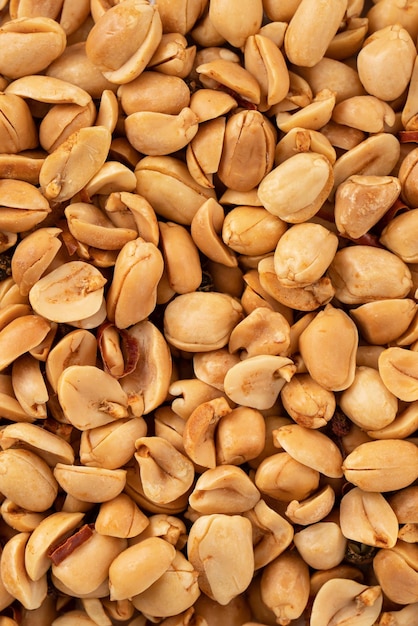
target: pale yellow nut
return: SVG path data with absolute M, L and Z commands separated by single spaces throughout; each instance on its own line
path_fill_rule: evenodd
M 229 369 L 225 376 L 224 385 L 225 392 L 229 399 L 234 402 L 260 410 L 271 408 L 276 401 L 279 393 L 286 381 L 290 380 L 296 369 L 292 360 L 286 357 L 268 354 L 257 354 L 241 361 Z
M 159 222 L 160 238 L 160 244 L 164 259 L 165 269 L 170 287 L 174 292 L 179 294 L 193 292 L 198 288 L 202 281 L 202 272 L 198 249 L 192 237 L 189 232 L 184 226 L 171 222 Z
M 31 532 L 38 526 L 40 522 L 48 516 L 49 512 L 32 512 L 18 506 L 9 499 L 5 498 L 1 504 L 0 511 L 3 519 L 6 524 L 18 532 Z M 0 599 L 0 607 L 3 603 Z
M 214 387 L 222 392 L 224 391 L 224 385 L 223 383 L 226 372 L 231 366 L 239 362 L 240 359 L 238 354 L 230 354 L 229 349 L 226 347 L 207 352 L 199 352 L 194 354 L 193 359 L 193 370 L 197 379 Z
M 183 619 L 184 612 L 194 605 L 201 593 L 198 584 L 198 573 L 193 566 L 178 549 L 176 555 L 171 564 L 158 580 L 145 590 L 133 598 L 132 602 L 134 607 L 138 610 L 147 615 L 156 615 L 169 618 L 172 616 L 176 619 Z M 161 605 L 161 598 L 164 598 L 164 606 Z
M 379 550 L 373 560 L 373 571 L 381 587 L 383 592 L 391 601 L 401 605 L 409 605 L 418 602 L 417 595 L 417 581 L 418 577 L 417 564 L 417 554 L 416 545 L 398 540 L 397 544 L 392 548 L 384 549 Z
M 222 91 L 219 91 L 215 89 L 205 88 L 194 92 L 190 98 L 190 107 L 199 119 L 199 123 L 220 117 L 225 115 L 237 106 L 236 100 L 230 95 Z
M 133 147 L 143 154 L 155 156 L 167 155 L 177 151 L 183 148 L 191 141 L 198 131 L 198 118 L 189 107 L 185 107 L 180 111 L 178 115 L 171 115 L 164 113 L 149 111 L 140 111 L 130 114 L 125 121 L 125 128 L 127 137 Z
M 270 121 L 258 111 L 244 110 L 231 115 L 226 123 L 224 141 L 218 172 L 218 176 L 225 185 L 238 191 L 248 191 L 257 186 L 266 174 L 271 171 L 274 161 L 274 147 L 276 140 L 276 131 Z M 246 165 L 245 170 L 241 168 L 244 161 Z
M 17 233 L 32 229 L 45 219 L 51 211 L 48 200 L 42 194 L 37 187 L 24 181 L 9 179 L 4 179 L 0 181 L 0 228 L 3 230 Z
M 396 516 L 399 524 L 416 523 L 417 516 L 416 509 L 418 494 L 418 489 L 416 485 L 413 485 L 400 490 L 396 493 L 388 496 L 388 501 Z
M 50 432 L 41 426 L 36 424 L 19 422 L 9 424 L 0 431 L 0 446 L 3 450 L 15 447 L 24 448 L 36 453 L 42 459 L 52 468 L 57 462 L 67 463 L 73 463 L 75 456 L 74 450 L 70 444 L 57 434 Z
M 301 616 L 308 602 L 309 596 L 309 568 L 296 551 L 287 550 L 264 568 L 261 576 L 260 587 L 261 598 L 264 603 L 274 614 L 277 624 L 285 626 Z
M 338 238 L 334 233 L 319 224 L 309 223 L 292 225 L 280 238 L 274 252 L 274 266 L 279 282 L 286 286 L 293 287 L 302 287 L 314 283 L 322 277 L 334 258 L 338 245 Z
M 416 130 L 417 122 L 417 99 L 418 95 L 417 90 L 418 84 L 418 60 L 416 56 L 414 63 L 410 81 L 408 88 L 407 96 L 401 115 L 401 120 L 405 130 Z
M 136 230 L 120 228 L 115 226 L 99 208 L 94 205 L 82 202 L 75 202 L 66 207 L 65 211 L 68 227 L 72 235 L 79 241 L 87 245 L 106 250 L 119 250 L 128 242 L 137 238 L 137 234 Z
M 7 86 L 5 93 L 18 95 L 22 98 L 30 98 L 37 101 L 54 104 L 74 103 L 80 106 L 87 106 L 91 101 L 91 97 L 87 91 L 68 81 L 53 77 L 40 74 L 35 74 L 16 79 Z
M 232 330 L 238 321 L 242 319 L 242 308 L 239 302 L 227 294 L 212 292 L 193 292 L 180 295 L 170 302 L 165 310 L 164 321 L 164 334 L 169 343 L 183 350 L 195 352 L 200 351 L 207 351 L 223 347 L 227 344 Z
M 203 12 L 206 4 L 205 0 L 176 0 L 173 2 L 169 0 L 162 0 L 158 7 L 165 32 L 178 32 L 184 35 L 190 31 Z
M 24 559 L 27 572 L 32 581 L 38 580 L 47 572 L 51 565 L 51 561 L 48 555 L 49 550 L 61 541 L 79 526 L 84 516 L 84 513 L 76 513 L 57 512 L 51 514 L 43 520 L 31 534 L 25 548 L 25 552 Z
M 355 376 L 353 381 L 349 388 L 343 391 L 339 399 L 339 404 L 341 408 L 351 421 L 364 430 L 378 430 L 384 428 L 392 423 L 397 415 L 398 409 L 398 400 L 396 396 L 389 391 L 378 371 L 373 368 L 361 366 L 356 368 Z
M 334 178 L 331 165 L 326 157 L 320 154 L 310 153 L 302 153 L 293 156 L 276 167 L 263 178 L 258 188 L 258 195 L 264 207 L 270 212 L 288 223 L 299 223 L 313 217 L 325 201 L 332 187 Z
M 286 354 L 290 344 L 290 325 L 284 316 L 280 313 L 264 307 L 259 307 L 254 310 L 235 327 L 232 332 L 229 341 L 229 349 L 231 353 L 241 350 L 241 358 L 250 357 L 257 355 L 276 355 L 283 356 Z
M 63 52 L 66 46 L 66 34 L 60 25 L 54 20 L 48 17 L 21 18 L 13 19 L 3 24 L 0 30 L 0 42 L 6 53 L 2 58 L 0 65 L 0 72 L 12 79 L 31 74 L 36 74 L 44 69 Z
M 290 84 L 289 74 L 284 57 L 280 49 L 273 40 L 259 33 L 250 36 L 245 40 L 244 55 L 244 60 L 245 68 L 255 76 L 260 84 L 261 92 L 262 106 L 259 110 L 266 110 L 271 106 L 282 101 L 288 95 Z
M 395 121 L 395 113 L 391 107 L 385 102 L 374 96 L 367 95 L 365 96 L 355 96 L 339 103 L 335 107 L 332 114 L 332 118 L 335 122 L 370 133 L 384 132 L 385 125 L 392 126 Z
M 358 341 L 358 332 L 354 323 L 345 312 L 328 304 L 323 310 L 319 312 L 302 333 L 299 339 L 299 349 L 307 369 L 312 378 L 326 389 L 333 391 L 340 391 L 350 386 L 354 379 L 355 371 L 355 360 Z M 340 350 L 335 350 L 336 341 Z M 318 360 L 318 355 L 322 356 Z
M 286 30 L 284 44 L 286 54 L 290 62 L 296 65 L 312 67 L 324 57 L 329 44 L 339 28 L 347 6 L 347 0 L 339 0 L 331 4 L 325 3 L 318 3 L 312 0 L 302 0 L 293 15 Z
M 59 377 L 57 383 L 57 392 L 60 405 L 68 421 L 81 431 L 97 426 L 101 426 L 118 419 L 128 417 L 128 397 L 117 380 L 106 372 L 93 365 L 72 365 L 65 368 Z M 81 402 L 85 403 L 85 410 L 80 413 L 79 408 Z
M 190 529 L 187 546 L 189 559 L 193 566 L 199 573 L 199 587 L 207 595 L 223 606 L 227 605 L 231 600 L 246 590 L 250 583 L 254 572 L 254 560 L 252 542 L 252 527 L 250 521 L 242 516 L 234 515 L 212 514 L 214 515 L 203 515 L 196 520 Z
M 416 57 L 416 49 L 413 41 L 407 30 L 400 25 L 396 23 L 373 32 L 364 42 L 359 54 L 357 64 L 359 77 L 368 93 L 383 100 L 390 101 L 400 96 L 407 87 L 412 74 L 413 67 Z
M 205 382 L 195 378 L 176 381 L 170 384 L 169 391 L 170 395 L 175 397 L 170 405 L 175 414 L 184 420 L 188 419 L 193 411 L 201 404 L 216 398 L 223 396 L 223 392 Z
M 103 290 L 106 280 L 100 271 L 93 266 L 82 261 L 70 261 L 63 264 L 36 282 L 29 292 L 29 300 L 34 310 L 39 314 L 52 321 L 59 322 L 70 322 L 78 319 L 83 320 L 95 314 L 101 306 L 103 297 Z
M 91 467 L 101 467 L 114 470 L 123 467 L 132 458 L 135 451 L 135 439 L 146 435 L 147 426 L 144 420 L 137 417 L 133 418 L 122 418 L 104 425 L 85 430 L 81 433 L 79 454 L 81 463 L 86 466 Z
M 191 94 L 185 81 L 177 76 L 171 76 L 150 70 L 145 70 L 135 79 L 126 84 L 120 86 L 117 93 L 120 98 L 122 109 L 128 115 L 141 111 L 152 111 L 172 115 L 178 115 L 184 107 L 188 107 L 191 99 Z M 169 97 L 161 99 L 161 93 L 169 94 Z
M 47 227 L 38 229 L 20 241 L 13 255 L 11 267 L 13 280 L 19 286 L 19 290 L 22 295 L 27 295 L 32 287 L 42 275 L 48 267 L 58 252 L 61 247 L 62 243 L 58 237 L 62 231 L 58 228 Z
M 157 217 L 153 208 L 145 198 L 135 193 L 131 193 L 126 191 L 121 191 L 120 193 L 110 194 L 106 203 L 105 208 L 114 224 L 119 226 L 115 213 L 119 210 L 123 213 L 127 212 L 129 221 L 129 228 L 130 227 L 136 226 L 139 235 L 145 240 L 157 246 L 159 241 L 159 233 Z M 114 207 L 112 206 L 111 199 L 115 201 Z M 124 223 L 126 228 L 128 224 Z
M 11 152 L 0 154 L 0 173 L 2 178 L 9 178 L 21 180 L 33 184 L 37 185 L 39 180 L 39 172 L 46 155 L 43 151 L 27 150 L 20 154 L 14 154 Z M 1 107 L 3 99 L 0 96 L 0 135 L 2 143 L 5 149 L 9 149 L 13 151 L 13 145 L 6 146 L 6 139 L 2 134 L 5 129 L 4 125 L 5 119 L 4 119 Z M 20 130 L 24 132 L 25 128 L 25 123 L 22 117 L 19 124 Z M 9 134 L 8 140 L 13 139 Z M 15 135 L 15 139 L 18 140 L 18 135 Z M 21 98 L 20 102 L 24 102 Z
M 261 412 L 251 408 L 238 406 L 232 410 L 229 414 L 225 415 L 218 425 L 216 431 L 216 455 L 218 464 L 226 464 L 241 465 L 246 462 L 259 456 L 263 451 L 265 443 L 266 431 L 266 427 L 264 419 Z
M 317 523 L 327 516 L 331 511 L 335 502 L 335 493 L 332 487 L 328 484 L 320 490 L 308 498 L 299 502 L 296 500 L 290 501 L 285 511 L 286 516 L 295 524 L 306 526 Z
M 177 223 L 189 225 L 198 208 L 209 198 L 216 199 L 214 190 L 206 188 L 196 182 L 190 174 L 185 163 L 176 158 L 169 156 L 161 156 L 153 157 L 149 156 L 140 160 L 135 169 L 137 180 L 137 193 L 144 197 L 151 205 L 157 214 Z
M 279 240 L 283 236 L 288 226 L 278 217 L 270 213 L 261 207 L 252 207 L 243 205 L 235 207 L 226 214 L 222 227 L 222 238 L 225 244 L 237 253 L 254 256 L 267 254 L 269 252 L 273 252 Z
M 108 129 L 102 126 L 85 127 L 71 135 L 50 154 L 46 158 L 41 168 L 39 180 L 42 191 L 46 197 L 57 202 L 67 200 L 79 192 L 100 169 L 107 158 L 111 140 L 111 135 Z
M 188 41 L 185 36 L 177 32 L 168 32 L 163 34 L 157 47 L 148 64 L 149 68 L 167 75 L 174 76 L 179 78 L 186 79 L 190 74 L 194 65 L 196 56 L 196 46 L 192 45 L 188 46 Z
M 407 626 L 409 622 L 413 622 L 417 619 L 418 613 L 418 602 L 407 605 L 401 609 L 397 610 L 385 611 L 382 613 L 380 622 L 381 626 L 390 625 L 392 623 L 396 626 Z
M 199 19 L 190 33 L 193 40 L 202 48 L 214 46 L 220 46 L 225 44 L 225 38 L 219 34 L 212 23 L 208 12 L 205 12 L 201 18 Z
M 324 154 L 332 164 L 336 161 L 336 153 L 332 144 L 324 133 L 315 130 L 298 127 L 294 127 L 285 134 L 279 141 L 276 146 L 275 153 L 275 164 L 278 165 L 297 152 L 305 152 L 312 151 L 320 154 Z
M 77 104 L 56 104 L 51 107 L 41 122 L 39 130 L 39 140 L 41 145 L 47 152 L 51 152 L 69 137 L 72 133 L 77 131 L 84 127 L 92 126 L 96 118 L 96 109 L 92 101 L 83 107 Z
M 254 76 L 234 61 L 227 59 L 219 58 L 201 64 L 196 68 L 196 72 L 201 76 L 206 77 L 224 85 L 236 92 L 243 98 L 255 104 L 259 103 L 261 98 L 260 87 Z
M 3 494 L 19 506 L 35 512 L 43 512 L 51 507 L 57 495 L 58 485 L 51 470 L 45 461 L 32 451 L 21 449 L 8 449 L 0 451 L 0 487 Z
M 334 181 L 330 196 L 332 200 L 335 192 L 339 185 L 351 176 L 355 175 L 378 176 L 386 176 L 390 175 L 400 156 L 400 145 L 398 139 L 390 133 L 385 132 L 373 135 L 365 139 L 341 155 L 337 160 L 333 167 L 334 177 Z
M 296 374 L 291 380 L 284 385 L 280 393 L 280 397 L 284 407 L 287 412 L 298 425 L 310 428 L 321 428 L 327 424 L 334 414 L 336 405 L 336 401 L 334 393 L 326 389 L 312 378 L 309 374 Z
M 242 513 L 253 508 L 260 499 L 260 492 L 245 472 L 240 467 L 226 464 L 208 469 L 199 477 L 189 497 L 189 502 L 192 509 L 203 515 L 210 515 L 215 513 L 232 515 Z
M 83 597 L 91 594 L 96 598 L 108 595 L 109 591 L 108 575 L 110 566 L 113 561 L 126 547 L 127 541 L 123 539 L 101 535 L 92 529 L 92 534 L 80 545 L 63 559 L 60 563 L 52 564 L 51 571 L 54 586 L 58 589 L 66 589 L 69 594 L 76 597 Z M 103 593 L 107 588 L 107 595 Z
M 209 4 L 209 17 L 215 29 L 233 46 L 237 48 L 243 47 L 248 37 L 255 34 L 261 26 L 262 22 L 263 8 L 261 0 L 252 1 L 250 0 L 245 0 L 244 4 L 240 4 L 236 1 L 231 3 L 220 0 L 215 0 Z
M 125 549 L 114 559 L 109 568 L 109 578 L 110 596 L 111 600 L 131 599 L 152 585 L 168 568 L 176 556 L 176 550 L 170 543 L 158 537 L 151 537 Z M 131 572 L 132 576 L 126 577 L 127 571 Z
M 397 199 L 401 190 L 401 185 L 398 178 L 390 176 L 375 176 L 353 175 L 348 178 L 337 187 L 335 198 L 335 222 L 339 232 L 354 239 L 358 238 L 365 234 L 381 219 L 388 209 Z
M 113 89 L 106 89 L 102 93 L 95 123 L 96 126 L 102 126 L 108 129 L 112 134 L 119 120 L 119 103 Z
M 272 561 L 290 545 L 294 535 L 294 531 L 292 525 L 283 517 L 273 509 L 268 506 L 264 500 L 260 500 L 250 511 L 244 512 L 244 516 L 250 520 L 253 526 L 255 534 L 254 549 L 254 566 L 257 571 Z
M 205 122 L 200 122 L 198 130 L 196 134 L 188 145 L 186 151 L 186 162 L 190 173 L 196 182 L 204 187 L 213 188 L 213 174 L 217 172 L 221 158 L 225 133 L 226 120 L 225 116 L 215 117 Z
M 343 534 L 347 539 L 360 542 L 364 544 L 381 548 L 391 548 L 396 544 L 398 536 L 399 526 L 398 520 L 394 511 L 382 494 L 363 491 L 355 486 L 342 497 L 340 507 L 340 523 Z
M 418 422 L 418 405 L 416 401 L 412 401 L 406 405 L 405 409 L 399 411 L 397 415 L 393 421 L 384 428 L 373 430 L 368 430 L 367 433 L 372 439 L 404 439 L 411 436 L 416 431 Z M 384 349 L 382 346 L 381 353 Z
M 24 411 L 15 397 L 11 381 L 11 375 L 0 374 L 0 405 L 2 414 L 6 419 L 21 422 L 31 422 L 32 420 Z
M 418 399 L 418 353 L 408 349 L 399 347 L 390 347 L 385 349 L 379 357 L 378 365 L 380 375 L 385 386 L 399 399 L 410 402 Z
M 332 91 L 336 94 L 336 103 L 354 96 L 366 94 L 364 88 L 359 78 L 357 71 L 342 61 L 329 58 L 325 56 L 317 63 L 311 67 L 298 67 L 297 72 L 310 86 L 313 92 L 316 93 L 323 89 L 328 89 Z
M 114 322 L 118 328 L 126 328 L 142 321 L 154 310 L 156 304 L 157 286 L 162 274 L 164 264 L 162 254 L 154 244 L 139 237 L 124 245 L 118 255 L 115 266 L 113 280 L 107 295 L 106 304 L 108 319 Z
M 216 454 L 215 435 L 216 426 L 221 419 L 230 414 L 232 409 L 224 397 L 219 397 L 201 403 L 192 411 L 185 424 L 183 432 L 183 443 L 184 449 L 189 458 L 195 463 L 204 468 L 215 468 L 217 464 Z
M 416 263 L 418 260 L 418 252 L 414 238 L 412 237 L 412 233 L 415 227 L 414 224 L 418 217 L 418 210 L 413 208 L 405 213 L 395 216 L 384 229 L 380 237 L 381 243 L 388 249 L 396 254 L 407 263 Z
M 318 488 L 319 482 L 319 472 L 295 460 L 291 455 L 286 452 L 275 453 L 272 450 L 270 455 L 263 459 L 257 468 L 255 476 L 255 484 L 261 492 L 275 499 L 288 503 L 294 500 L 303 500 L 307 498 Z
M 140 352 L 147 355 L 146 363 L 139 359 L 135 369 L 121 379 L 121 386 L 128 396 L 128 403 L 135 415 L 147 414 L 161 404 L 167 396 L 172 374 L 172 361 L 168 345 L 162 333 L 147 319 L 129 328 L 128 337 L 136 343 Z
M 289 22 L 301 1 L 302 0 L 285 0 L 279 5 L 272 0 L 264 0 L 263 5 L 264 9 L 269 19 L 273 21 L 280 21 Z
M 149 537 L 160 537 L 178 549 L 182 549 L 185 545 L 187 538 L 185 522 L 178 517 L 164 513 L 157 513 L 147 518 L 149 523 L 140 536 L 137 537 L 132 540 L 132 544 L 136 544 Z
M 13 388 L 16 398 L 27 415 L 34 419 L 45 419 L 47 416 L 46 404 L 49 398 L 49 394 L 41 370 L 39 361 L 29 354 L 24 354 L 14 361 L 12 368 L 12 382 Z
M 335 149 L 342 148 L 345 150 L 349 150 L 360 144 L 365 138 L 365 133 L 357 129 L 345 127 L 346 126 L 337 123 L 330 120 L 321 130 L 323 136 L 327 138 L 331 143 Z
M 124 488 L 126 480 L 126 471 L 122 469 L 110 470 L 103 468 L 76 466 L 58 463 L 54 469 L 54 475 L 61 488 L 69 494 L 81 501 L 98 503 L 108 501 L 120 494 Z
M 355 12 L 354 15 L 346 20 L 344 25 L 344 29 L 336 33 L 329 45 L 326 52 L 326 56 L 339 60 L 343 60 L 349 57 L 357 54 L 361 47 L 368 32 L 368 18 L 364 17 L 358 17 Z M 349 15 L 349 11 L 347 9 L 347 16 Z
M 344 459 L 343 466 L 344 474 L 347 480 L 365 491 L 378 492 L 393 491 L 407 486 L 414 482 L 418 475 L 418 451 L 416 445 L 410 441 L 405 440 L 388 439 L 365 442 L 359 445 Z
M 362 304 L 387 298 L 402 298 L 408 295 L 412 287 L 411 273 L 406 263 L 393 253 L 387 250 L 363 245 L 357 245 L 338 250 L 328 270 L 328 274 L 336 290 L 336 298 L 341 302 L 353 304 Z
M 95 522 L 95 529 L 101 534 L 124 538 L 129 538 L 137 536 L 145 530 L 149 524 L 149 519 L 138 507 L 134 501 L 126 493 L 121 493 L 113 499 L 102 503 Z
M 284 132 L 288 132 L 293 129 L 299 127 L 304 127 L 310 130 L 319 130 L 330 121 L 336 100 L 336 94 L 329 89 L 323 89 L 317 93 L 310 103 L 295 112 L 283 111 L 278 110 L 276 114 L 276 122 L 279 129 Z M 277 108 L 281 108 L 279 104 Z
M 276 442 L 297 461 L 320 472 L 320 473 L 333 478 L 339 478 L 343 476 L 342 465 L 343 459 L 340 451 L 335 443 L 323 433 L 312 429 L 295 424 L 293 425 L 283 426 L 273 432 L 273 440 L 276 446 Z
M 294 309 L 302 311 L 313 311 L 321 306 L 329 303 L 335 295 L 335 290 L 330 280 L 327 276 L 322 277 L 316 282 L 309 284 L 304 287 L 289 287 L 285 286 L 279 281 L 274 268 L 274 258 L 272 254 L 260 260 L 258 264 L 258 269 L 261 285 L 268 295 L 275 301 L 288 309 Z
M 17 358 L 23 354 L 37 347 L 45 338 L 50 330 L 51 326 L 49 322 L 44 318 L 38 315 L 27 314 L 29 315 L 22 315 L 11 321 L 0 331 L 0 350 L 1 354 L 0 365 L 0 370 L 4 369 L 9 365 Z
M 90 62 L 86 54 L 86 43 L 85 40 L 67 46 L 64 52 L 54 61 L 50 65 L 45 72 L 46 76 L 71 83 L 82 89 L 89 94 L 92 98 L 99 99 L 103 91 L 107 89 L 117 90 L 118 86 L 105 78 L 97 66 Z
M 343 561 L 347 545 L 347 539 L 343 534 L 340 527 L 337 523 L 330 521 L 321 521 L 310 525 L 294 534 L 293 540 L 300 555 L 307 564 L 315 569 L 329 569 L 338 565 Z
M 55 392 L 57 388 L 57 382 L 60 375 L 65 368 L 71 365 L 95 365 L 96 361 L 97 345 L 95 336 L 87 330 L 81 329 L 77 329 L 67 334 L 52 348 L 47 357 L 45 369 L 48 381 Z
M 46 597 L 48 585 L 45 574 L 36 581 L 31 580 L 27 572 L 25 565 L 25 549 L 30 533 L 17 533 L 7 541 L 3 548 L 0 566 L 0 573 L 3 584 L 8 593 L 9 593 L 20 602 L 25 609 L 32 610 L 39 608 Z
M 237 267 L 238 263 L 237 258 L 230 246 L 225 244 L 220 235 L 223 227 L 225 216 L 224 211 L 222 206 L 211 197 L 199 207 L 194 216 L 191 223 L 191 235 L 195 244 L 196 244 L 200 251 L 213 261 L 220 263 L 228 267 Z
M 89 60 L 101 70 L 106 79 L 114 83 L 121 84 L 129 82 L 137 77 L 145 68 L 159 44 L 162 33 L 162 24 L 157 8 L 144 0 L 129 0 L 123 4 L 113 6 L 98 19 L 89 33 L 86 42 L 86 53 Z
M 336 625 L 345 623 L 350 624 L 361 623 L 365 626 L 372 626 L 380 613 L 383 601 L 382 590 L 379 586 L 367 586 L 356 581 L 339 578 L 335 578 L 325 582 L 316 595 L 313 603 L 311 619 L 312 626 L 320 626 L 334 622 Z
M 134 457 L 138 464 L 140 477 L 145 495 L 151 501 L 164 504 L 173 501 L 189 491 L 194 479 L 194 466 L 191 460 L 176 449 L 171 443 L 160 437 L 141 437 L 134 442 L 136 450 Z
M 111 194 L 115 192 L 131 192 L 135 190 L 136 186 L 136 177 L 130 168 L 117 161 L 106 161 L 100 169 L 86 185 L 85 190 L 89 197 L 99 194 L 104 195 Z

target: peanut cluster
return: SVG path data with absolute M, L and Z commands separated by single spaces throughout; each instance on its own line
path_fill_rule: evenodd
M 418 0 L 0 0 L 0 626 L 411 626 L 418 623 L 418 57 Z

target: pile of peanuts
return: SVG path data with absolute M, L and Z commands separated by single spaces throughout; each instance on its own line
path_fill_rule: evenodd
M 0 626 L 414 626 L 418 619 L 418 0 L 0 0 Z

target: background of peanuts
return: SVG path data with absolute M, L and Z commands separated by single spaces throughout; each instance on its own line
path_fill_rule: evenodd
M 0 626 L 74 625 L 263 626 L 409 625 L 418 622 L 418 453 L 417 182 L 417 0 L 281 0 L 122 0 L 0 1 L 0 530 Z

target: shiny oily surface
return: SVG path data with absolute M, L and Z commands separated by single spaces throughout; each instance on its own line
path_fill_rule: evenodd
M 0 626 L 414 626 L 418 621 L 418 0 L 0 0 Z

